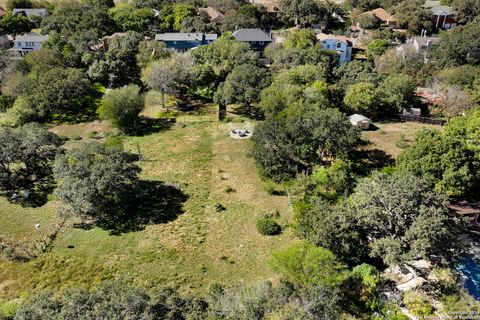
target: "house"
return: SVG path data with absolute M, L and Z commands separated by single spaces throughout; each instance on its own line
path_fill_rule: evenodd
M 218 38 L 217 34 L 191 33 L 162 33 L 160 34 L 156 34 L 155 39 L 156 41 L 160 41 L 165 42 L 166 48 L 173 49 L 177 51 L 181 52 L 198 47 L 202 45 L 207 45 L 214 41 Z
M 6 32 L 0 31 L 0 49 L 9 49 L 10 47 L 10 43 L 11 43 Z
M 370 119 L 362 115 L 358 114 L 354 114 L 349 117 L 350 123 L 354 126 L 358 127 L 362 130 L 368 130 L 370 125 Z
M 279 12 L 279 6 L 278 1 L 272 0 L 251 0 L 250 2 L 253 4 L 262 6 L 266 9 L 267 13 L 271 14 L 275 14 Z
M 14 8 L 12 12 L 13 12 L 14 15 L 20 14 L 26 16 L 27 16 L 31 19 L 34 17 L 38 17 L 42 19 L 47 18 L 49 15 L 47 10 L 43 8 Z
M 128 33 L 122 33 L 118 32 L 108 36 L 101 38 L 99 42 L 91 46 L 90 47 L 91 50 L 96 51 L 104 51 L 104 52 L 108 50 L 108 47 L 111 39 L 112 39 L 115 37 L 121 37 L 126 35 Z
M 216 23 L 216 24 L 220 24 L 223 23 L 224 15 L 223 13 L 212 7 L 208 7 L 204 8 L 200 8 L 198 11 L 200 12 L 198 13 L 202 13 L 207 14 L 210 19 L 210 21 Z
M 7 11 L 2 7 L 0 7 L 0 17 L 1 17 L 7 14 Z
M 364 13 L 361 15 L 368 15 L 375 16 L 380 21 L 382 25 L 384 25 L 388 26 L 392 28 L 396 28 L 397 26 L 397 22 L 396 18 L 383 8 L 378 8 Z
M 29 52 L 37 50 L 41 48 L 43 43 L 48 39 L 48 36 L 39 34 L 38 33 L 30 32 L 16 38 L 14 41 L 13 47 L 7 50 L 7 56 L 14 58 L 20 58 L 24 56 Z
M 250 29 L 246 28 L 242 28 L 237 30 L 232 34 L 235 39 L 240 42 L 248 43 L 251 49 L 258 52 L 263 52 L 266 46 L 274 41 L 272 35 L 260 29 L 256 28 L 252 28 Z
M 342 64 L 351 61 L 352 51 L 353 44 L 351 40 L 344 36 L 337 35 L 333 35 L 321 33 L 317 35 L 317 39 L 321 42 L 323 48 L 327 50 L 332 50 L 336 52 L 339 56 L 339 64 Z
M 428 37 L 424 36 L 422 37 L 414 37 L 413 40 L 413 44 L 417 52 L 422 52 L 431 51 L 433 47 L 434 46 L 438 44 L 442 40 L 438 37 Z
M 408 57 L 411 58 L 416 58 L 423 59 L 426 64 L 430 59 L 432 49 L 436 45 L 438 45 L 441 39 L 438 37 L 427 37 L 423 32 L 423 36 L 410 39 L 404 44 L 397 47 L 396 50 L 397 57 L 400 57 L 404 59 Z
M 431 19 L 433 25 L 437 28 L 446 29 L 450 29 L 455 27 L 457 22 L 456 19 L 455 14 L 453 10 L 450 6 L 442 5 L 440 1 L 425 1 L 425 7 L 430 9 L 432 14 Z

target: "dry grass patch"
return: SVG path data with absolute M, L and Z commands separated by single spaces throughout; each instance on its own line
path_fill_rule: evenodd
M 402 152 L 402 144 L 405 146 L 414 141 L 416 134 L 421 130 L 425 128 L 432 129 L 442 130 L 442 127 L 414 122 L 400 122 L 396 123 L 392 122 L 382 122 L 373 124 L 379 129 L 362 132 L 362 138 L 370 143 L 365 149 L 370 150 L 377 149 L 382 150 L 387 154 L 395 158 L 397 156 Z
M 211 283 L 248 282 L 266 278 L 275 279 L 275 273 L 267 266 L 267 260 L 273 250 L 288 244 L 294 239 L 289 228 L 280 235 L 272 237 L 262 236 L 256 231 L 256 220 L 262 215 L 279 211 L 281 216 L 276 220 L 285 227 L 291 216 L 289 201 L 286 196 L 272 196 L 267 194 L 253 161 L 249 156 L 251 141 L 231 139 L 228 134 L 229 124 L 220 123 L 217 131 L 216 123 L 203 121 L 200 116 L 189 115 L 185 127 L 175 126 L 168 130 L 145 136 L 125 138 L 125 149 L 135 153 L 140 149 L 142 161 L 137 162 L 142 169 L 142 178 L 179 186 L 188 197 L 182 205 L 183 212 L 173 221 L 147 226 L 144 230 L 113 236 L 107 231 L 96 228 L 88 230 L 75 228 L 70 220 L 55 240 L 52 250 L 27 263 L 0 261 L 0 282 L 9 281 L 9 290 L 0 293 L 0 299 L 13 299 L 21 292 L 32 292 L 45 288 L 61 290 L 70 286 L 90 287 L 103 279 L 115 278 L 148 288 L 164 284 L 178 285 L 182 291 L 206 291 Z M 1 231 L 8 234 L 18 234 L 18 240 L 32 231 L 32 222 L 37 215 L 45 215 L 45 219 L 53 219 L 53 202 L 25 213 L 20 206 L 11 212 L 11 220 Z M 76 127 L 62 126 L 54 128 L 59 134 L 91 129 L 85 125 Z M 227 210 L 219 212 L 215 211 L 215 203 L 221 203 Z M 232 186 L 236 192 L 226 192 L 227 186 Z
M 58 135 L 75 141 L 75 140 L 90 141 L 94 140 L 101 141 L 109 134 L 113 134 L 118 133 L 118 129 L 112 128 L 109 125 L 108 121 L 100 121 L 96 120 L 96 121 L 84 123 L 74 124 L 65 124 L 54 126 L 48 130 Z

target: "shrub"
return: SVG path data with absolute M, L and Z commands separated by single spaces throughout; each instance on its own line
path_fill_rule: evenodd
M 231 186 L 226 186 L 225 188 L 225 192 L 228 193 L 235 193 L 236 191 L 236 189 Z
M 270 195 L 277 195 L 282 196 L 280 195 L 285 195 L 285 191 L 283 190 L 282 186 L 277 184 L 271 180 L 267 180 L 269 181 L 266 181 L 264 187 L 266 192 Z
M 419 292 L 413 291 L 409 291 L 404 294 L 404 302 L 406 306 L 410 312 L 417 316 L 427 316 L 433 314 L 434 308 L 425 295 Z
M 269 235 L 269 236 L 278 234 L 281 232 L 281 228 L 273 219 L 269 218 L 261 218 L 257 220 L 256 226 L 259 233 L 263 235 Z
M 139 94 L 140 89 L 137 85 L 132 85 L 116 89 L 112 89 L 109 93 L 104 95 L 101 105 L 97 111 L 101 119 L 109 120 L 113 126 L 125 131 L 133 126 L 144 106 L 144 97 Z
M 6 319 L 4 320 L 14 319 L 14 317 L 20 305 L 19 302 L 12 300 L 13 301 L 6 302 L 2 304 L 0 304 L 0 319 Z

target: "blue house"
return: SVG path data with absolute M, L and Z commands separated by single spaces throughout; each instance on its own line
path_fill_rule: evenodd
M 202 45 L 207 45 L 214 41 L 218 38 L 217 34 L 191 33 L 162 33 L 157 35 L 156 33 L 155 40 L 164 42 L 167 48 L 173 49 L 177 51 L 182 52 L 195 48 Z

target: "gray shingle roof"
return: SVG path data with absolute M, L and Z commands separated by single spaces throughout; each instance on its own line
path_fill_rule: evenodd
M 12 10 L 13 14 L 16 14 L 22 12 L 26 12 L 24 13 L 28 16 L 36 16 L 43 17 L 48 16 L 48 12 L 46 9 L 42 8 L 15 8 Z
M 425 7 L 430 8 L 431 11 L 433 15 L 454 15 L 454 13 L 453 9 L 449 6 L 442 5 L 440 1 L 426 1 L 425 3 Z
M 42 42 L 47 40 L 48 38 L 48 36 L 30 32 L 16 38 L 15 41 L 18 42 Z
M 240 41 L 244 42 L 253 41 L 257 42 L 260 41 L 269 42 L 273 42 L 273 40 L 269 34 L 262 30 L 257 28 L 253 29 L 239 29 L 234 32 L 233 35 L 237 41 Z
M 162 34 L 156 34 L 155 39 L 155 40 L 160 41 L 201 41 L 204 39 L 204 35 L 205 35 L 205 39 L 210 40 L 216 40 L 218 36 L 215 34 L 192 33 L 160 33 Z

